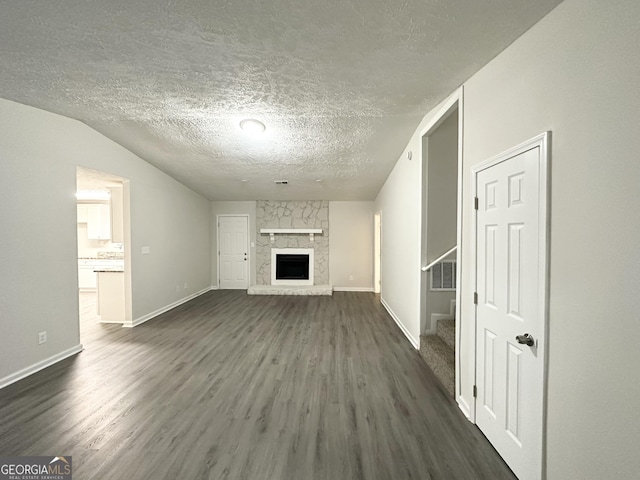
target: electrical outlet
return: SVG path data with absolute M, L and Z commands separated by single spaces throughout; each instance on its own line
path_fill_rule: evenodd
M 38 344 L 41 345 L 47 342 L 47 332 L 45 331 L 41 332 L 39 332 L 38 337 Z
M 184 284 L 184 289 L 186 290 L 188 288 L 188 284 L 186 281 Z
M 349 280 L 352 281 L 354 280 L 354 276 L 353 275 L 349 275 Z
M 144 246 L 141 248 L 141 252 L 143 255 L 150 254 L 150 247 L 148 246 Z

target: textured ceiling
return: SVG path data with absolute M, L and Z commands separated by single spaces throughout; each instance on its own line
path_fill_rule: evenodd
M 0 97 L 79 119 L 212 200 L 287 199 L 373 199 L 424 114 L 555 6 L 560 0 L 216 0 L 1 0 L 0 5 Z M 259 139 L 250 138 L 239 129 L 239 120 L 250 117 L 262 120 L 268 128 Z M 286 187 L 272 184 L 281 178 L 290 181 Z

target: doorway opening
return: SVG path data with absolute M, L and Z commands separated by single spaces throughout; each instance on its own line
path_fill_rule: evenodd
M 420 353 L 452 397 L 458 397 L 459 379 L 457 355 L 459 340 L 459 296 L 461 280 L 460 257 L 461 230 L 462 140 L 462 91 L 460 90 L 447 101 L 431 123 L 423 130 L 422 141 L 421 257 L 422 269 L 420 296 Z
M 127 179 L 106 173 L 77 166 L 76 177 L 78 284 L 80 335 L 83 341 L 92 336 L 101 335 L 104 331 L 104 324 L 112 324 L 125 325 L 131 322 L 130 227 L 130 208 L 129 183 Z

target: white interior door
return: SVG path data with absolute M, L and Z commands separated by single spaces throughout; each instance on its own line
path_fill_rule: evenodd
M 546 293 L 546 141 L 545 148 L 529 146 L 522 151 L 511 154 L 476 172 L 476 195 L 478 199 L 476 218 L 476 285 L 477 291 L 476 326 L 476 380 L 477 386 L 476 423 L 520 480 L 540 479 L 542 474 L 543 409 L 545 365 L 544 361 Z
M 248 217 L 244 216 L 218 216 L 219 265 L 219 289 L 247 289 L 249 285 L 248 252 Z

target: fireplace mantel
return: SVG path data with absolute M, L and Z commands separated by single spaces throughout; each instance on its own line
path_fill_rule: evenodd
M 310 242 L 313 243 L 315 234 L 322 234 L 322 229 L 309 229 L 301 228 L 279 229 L 270 229 L 264 228 L 259 230 L 261 234 L 266 234 L 270 235 L 271 243 L 274 243 L 276 234 L 290 235 L 295 234 L 308 234 L 310 238 Z

